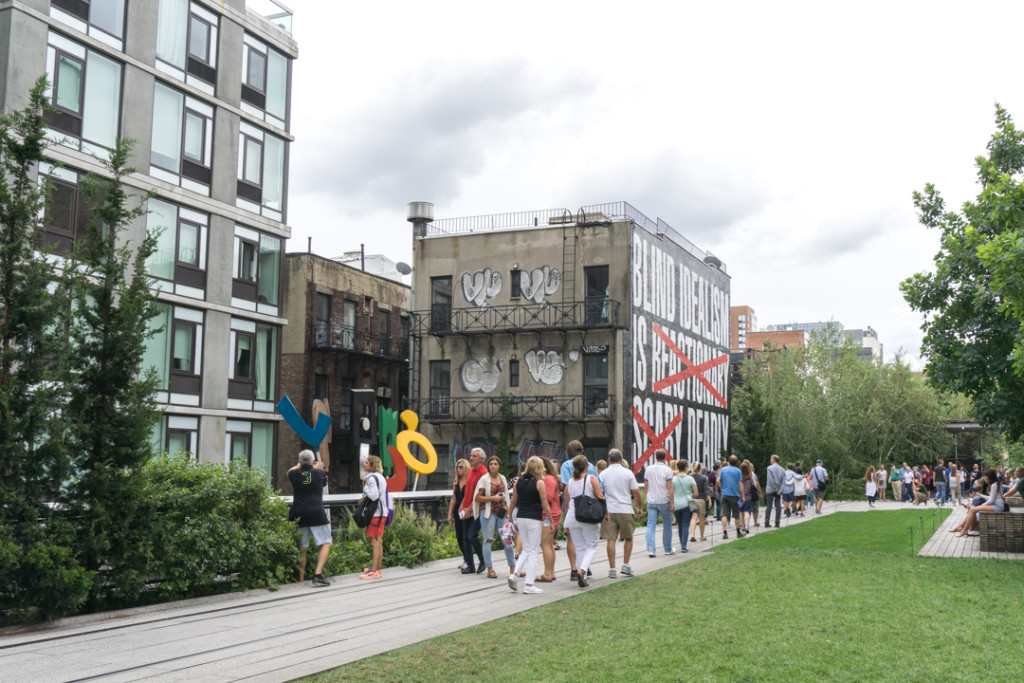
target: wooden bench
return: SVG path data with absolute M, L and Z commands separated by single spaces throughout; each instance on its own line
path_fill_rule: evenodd
M 980 512 L 979 529 L 980 549 L 984 552 L 1003 552 L 1024 553 L 1024 514 L 1007 511 L 1005 512 Z

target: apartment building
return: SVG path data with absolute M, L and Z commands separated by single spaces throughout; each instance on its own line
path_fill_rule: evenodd
M 728 357 L 730 345 L 730 279 L 721 260 L 695 246 L 661 219 L 650 219 L 626 202 L 581 207 L 578 211 L 561 209 L 435 220 L 430 203 L 411 203 L 409 219 L 414 225 L 413 408 L 422 419 L 420 430 L 431 439 L 445 467 L 475 444 L 494 451 L 504 426 L 514 436 L 513 453 L 520 462 L 539 452 L 562 460 L 567 442 L 580 439 L 592 461 L 605 456 L 609 448 L 620 448 L 637 473 L 660 445 L 673 455 L 710 463 L 728 448 Z
M 291 13 L 274 0 L 17 0 L 0 4 L 0 34 L 3 38 L 1 105 L 5 111 L 22 108 L 38 75 L 50 76 L 49 162 L 39 167 L 40 180 L 49 180 L 53 192 L 43 217 L 56 255 L 69 251 L 89 217 L 79 185 L 87 173 L 104 174 L 100 161 L 119 137 L 135 139 L 127 187 L 141 201 L 150 193 L 145 214 L 126 233 L 127 241 L 139 243 L 148 231 L 159 233 L 158 250 L 146 265 L 159 295 L 161 312 L 153 327 L 162 329 L 150 343 L 145 364 L 156 367 L 162 383 L 157 399 L 165 412 L 152 438 L 159 450 L 193 452 L 202 462 L 242 461 L 269 471 L 278 418 L 273 409 L 277 398 L 282 326 L 281 285 L 283 246 L 290 233 L 286 225 L 291 73 L 298 47 L 290 34 Z

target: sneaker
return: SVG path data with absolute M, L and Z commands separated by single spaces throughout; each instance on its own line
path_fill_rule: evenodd
M 507 579 L 507 583 L 512 592 L 517 592 L 518 590 L 517 582 L 517 578 L 515 574 L 510 574 Z
M 323 587 L 331 585 L 331 583 L 329 579 L 324 578 L 322 574 L 315 574 L 312 580 L 312 587 Z
M 666 555 L 672 555 L 676 554 L 676 551 L 674 549 L 670 549 L 665 552 Z
M 592 571 L 588 568 L 587 572 L 586 573 L 586 577 L 588 578 L 592 577 Z
M 649 552 L 649 558 L 654 558 L 656 557 L 656 553 L 654 552 Z
M 969 536 L 979 536 L 981 532 L 974 530 L 972 530 L 967 532 L 968 537 Z
M 786 517 L 790 517 L 792 513 L 791 512 L 788 508 L 784 511 Z
M 570 581 L 577 581 L 578 579 L 578 571 L 576 570 L 571 570 L 570 575 Z
M 626 577 L 631 577 L 635 575 L 629 564 L 624 564 L 621 569 L 621 574 Z
M 541 594 L 544 592 L 542 589 L 538 588 L 533 585 L 525 585 L 523 591 L 524 594 Z
M 728 540 L 728 533 L 724 531 L 723 532 L 722 536 L 723 540 Z
M 378 579 L 382 577 L 382 572 L 379 570 L 375 571 L 372 571 L 359 576 L 360 579 Z
M 613 579 L 617 578 L 616 568 L 610 568 L 609 571 L 608 578 Z
M 688 553 L 688 549 L 686 548 L 681 548 L 680 551 L 682 553 Z

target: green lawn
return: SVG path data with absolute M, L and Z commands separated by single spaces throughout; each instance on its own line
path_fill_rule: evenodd
M 1024 578 L 1024 561 L 920 558 L 910 554 L 910 526 L 915 526 L 915 550 L 921 546 L 920 526 L 929 534 L 949 512 L 930 509 L 834 514 L 716 548 L 715 554 L 594 590 L 505 618 L 348 665 L 309 680 L 322 681 L 632 681 L 703 680 L 942 681 L 968 679 L 1019 680 L 1020 633 L 1024 633 L 1024 615 L 1016 600 Z

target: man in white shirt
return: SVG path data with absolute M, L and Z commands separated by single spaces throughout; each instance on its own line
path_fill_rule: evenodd
M 622 576 L 633 576 L 634 573 L 629 564 L 632 549 L 636 518 L 640 516 L 642 503 L 636 478 L 632 471 L 624 466 L 622 453 L 617 449 L 611 449 L 608 454 L 609 467 L 602 473 L 601 480 L 604 490 L 607 507 L 607 514 L 602 529 L 602 537 L 607 539 L 607 551 L 609 563 L 609 578 L 616 578 L 615 559 L 616 537 L 623 541 L 623 564 L 621 570 Z
M 666 554 L 671 555 L 675 552 L 672 548 L 672 528 L 674 492 L 671 484 L 672 472 L 666 463 L 667 451 L 663 448 L 655 451 L 656 463 L 647 465 L 645 469 L 645 488 L 648 518 L 646 541 L 649 557 L 656 557 L 656 525 L 660 514 L 663 525 L 663 547 Z
M 815 513 L 820 515 L 824 499 L 827 483 L 829 478 L 826 470 L 823 466 L 823 461 L 818 459 L 814 468 L 812 468 L 811 474 L 812 484 L 816 491 L 815 504 Z

